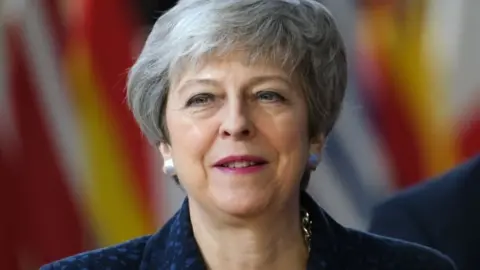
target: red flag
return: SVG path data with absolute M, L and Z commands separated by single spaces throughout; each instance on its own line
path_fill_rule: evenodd
M 103 104 L 119 121 L 111 124 L 118 125 L 119 137 L 124 147 L 128 158 L 136 177 L 138 189 L 138 196 L 146 213 L 151 213 L 153 208 L 152 197 L 150 193 L 149 175 L 150 169 L 150 155 L 144 139 L 131 113 L 126 105 L 125 96 L 126 75 L 136 56 L 134 50 L 134 44 L 137 40 L 140 28 L 140 22 L 136 12 L 132 12 L 133 6 L 131 1 L 125 0 L 85 0 L 85 33 L 86 43 L 91 54 L 92 66 L 99 82 L 101 91 L 99 95 L 102 99 Z
M 78 208 L 68 185 L 65 169 L 60 164 L 60 157 L 51 125 L 52 120 L 46 113 L 45 103 L 41 102 L 42 95 L 39 84 L 40 76 L 33 63 L 32 57 L 37 57 L 36 52 L 31 50 L 32 44 L 27 45 L 28 33 L 25 29 L 33 21 L 19 20 L 14 22 L 17 27 L 9 29 L 7 37 L 7 48 L 10 61 L 8 65 L 10 83 L 7 88 L 11 98 L 12 113 L 17 137 L 13 141 L 19 143 L 13 147 L 17 151 L 8 157 L 11 173 L 7 176 L 8 181 L 3 181 L 7 187 L 1 190 L 7 193 L 1 197 L 12 199 L 7 203 L 9 216 L 5 219 L 13 224 L 10 228 L 10 240 L 14 242 L 11 252 L 15 252 L 15 256 L 24 267 L 37 267 L 45 263 L 80 252 L 85 249 L 83 239 L 85 234 Z M 40 5 L 31 5 L 29 9 L 37 9 L 33 12 L 43 12 Z M 46 25 L 35 25 L 39 27 L 49 27 Z M 48 104 L 53 107 L 57 104 Z

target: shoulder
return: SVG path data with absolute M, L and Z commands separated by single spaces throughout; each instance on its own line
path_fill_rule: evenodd
M 467 190 L 477 189 L 476 186 L 480 185 L 480 181 L 476 181 L 480 176 L 480 156 L 479 156 L 464 163 L 443 174 L 400 192 L 380 205 L 376 207 L 375 211 L 379 211 L 394 208 L 403 208 L 409 206 L 420 207 L 423 205 L 431 206 L 432 205 L 438 205 L 444 207 L 448 207 L 448 205 L 444 205 L 444 203 L 453 202 L 458 195 L 463 197 Z
M 113 246 L 82 253 L 45 265 L 39 270 L 95 270 L 114 269 L 118 270 L 143 269 L 168 269 L 178 267 L 186 264 L 190 267 L 192 263 L 201 264 L 201 254 L 199 251 L 194 238 L 189 219 L 188 204 L 187 200 L 185 200 L 180 210 L 173 216 L 154 234 L 141 237 Z
M 344 254 L 348 257 L 355 257 L 360 258 L 363 262 L 364 267 L 371 269 L 376 269 L 379 267 L 386 270 L 401 270 L 405 269 L 412 270 L 418 269 L 426 270 L 430 269 L 434 270 L 452 270 L 456 269 L 452 261 L 448 257 L 436 250 L 420 245 L 404 241 L 349 229 L 346 229 L 350 239 L 348 245 L 353 245 L 358 247 L 351 249 L 357 254 Z
M 344 227 L 327 214 L 327 213 L 320 209 L 320 214 L 311 207 L 313 220 L 312 225 L 312 250 L 315 254 L 316 260 L 318 265 L 322 265 L 329 264 L 332 269 L 371 269 L 394 270 L 456 270 L 455 266 L 449 258 L 438 251 L 416 244 L 377 235 Z
M 42 266 L 39 270 L 55 270 L 59 269 L 66 270 L 86 269 L 90 270 L 103 269 L 138 269 L 142 258 L 146 243 L 149 241 L 150 236 L 146 236 L 135 239 L 113 246 L 86 252 L 82 253 Z

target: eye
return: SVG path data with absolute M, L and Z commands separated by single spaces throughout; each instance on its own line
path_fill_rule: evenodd
M 285 101 L 285 98 L 279 94 L 275 92 L 271 91 L 261 91 L 257 93 L 256 94 L 257 98 L 265 102 L 281 102 Z
M 214 95 L 205 93 L 201 93 L 203 94 L 199 94 L 195 95 L 188 100 L 186 104 L 187 107 L 192 106 L 200 106 L 209 104 L 210 102 L 214 101 L 215 98 Z

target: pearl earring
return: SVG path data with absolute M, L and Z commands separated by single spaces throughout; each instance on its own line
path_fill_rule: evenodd
M 163 170 L 164 173 L 168 176 L 174 176 L 176 173 L 174 164 L 172 159 L 168 159 L 164 161 Z

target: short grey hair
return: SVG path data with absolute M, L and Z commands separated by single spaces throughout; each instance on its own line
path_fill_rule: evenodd
M 264 61 L 279 65 L 287 71 L 298 77 L 303 89 L 308 107 L 309 129 L 311 137 L 320 134 L 328 135 L 337 119 L 340 112 L 347 81 L 347 67 L 344 43 L 331 14 L 319 1 L 313 0 L 180 0 L 175 6 L 159 17 L 149 35 L 142 51 L 129 73 L 127 89 L 127 98 L 128 104 L 141 129 L 150 141 L 156 144 L 169 141 L 165 118 L 165 109 L 170 85 L 173 75 L 178 76 L 182 67 L 198 65 L 207 56 L 220 57 L 233 52 L 244 51 L 247 62 Z

